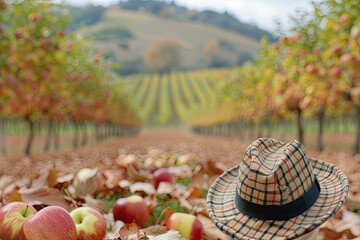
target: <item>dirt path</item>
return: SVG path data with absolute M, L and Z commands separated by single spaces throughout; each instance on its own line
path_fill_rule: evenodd
M 80 149 L 63 153 L 48 153 L 32 155 L 27 157 L 19 156 L 13 156 L 5 158 L 0 158 L 0 175 L 4 174 L 24 176 L 30 176 L 43 169 L 48 169 L 53 166 L 55 166 L 65 173 L 74 172 L 84 167 L 110 168 L 118 156 L 119 152 L 137 155 L 144 158 L 151 149 L 161 149 L 175 155 L 190 153 L 194 154 L 199 163 L 210 159 L 224 163 L 229 168 L 239 163 L 243 153 L 249 142 L 241 141 L 223 137 L 217 137 L 201 136 L 178 130 L 156 130 L 145 132 L 137 136 L 124 137 L 113 139 Z M 351 183 L 351 191 L 360 193 L 360 172 L 359 174 L 360 161 L 354 161 L 346 151 L 337 151 L 331 149 L 319 154 L 312 151 L 308 151 L 308 155 L 334 163 L 348 175 Z
M 26 157 L 20 156 L 12 156 L 1 159 L 0 174 L 23 175 L 32 174 L 39 170 L 55 166 L 59 168 L 64 172 L 73 172 L 85 167 L 106 167 L 111 165 L 118 156 L 119 152 L 133 154 L 137 155 L 141 157 L 147 154 L 150 149 L 160 149 L 176 155 L 190 153 L 194 154 L 197 160 L 201 162 L 208 159 L 219 160 L 229 167 L 237 163 L 241 157 L 243 146 L 239 141 L 225 138 L 199 136 L 179 130 L 157 130 L 143 133 L 137 136 L 116 138 L 94 145 L 73 151 L 62 153 L 51 153 L 37 154 Z

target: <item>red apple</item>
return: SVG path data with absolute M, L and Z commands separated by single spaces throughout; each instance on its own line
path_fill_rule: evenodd
M 171 229 L 176 230 L 181 234 L 184 238 L 192 240 L 200 240 L 202 236 L 203 230 L 202 224 L 201 223 L 196 217 L 196 216 L 184 213 L 173 213 L 168 220 L 166 224 L 166 229 L 169 230 Z
M 340 77 L 341 73 L 341 68 L 337 66 L 333 66 L 330 70 L 331 75 L 332 75 L 337 78 Z
M 77 240 L 84 240 L 88 239 L 91 240 L 104 239 L 106 235 L 107 225 L 106 227 L 106 222 L 103 216 L 96 210 L 92 208 L 88 207 L 80 207 L 70 211 L 70 215 L 75 223 L 77 235 Z
M 316 74 L 317 70 L 315 65 L 313 64 L 309 64 L 305 67 L 305 71 L 308 73 L 312 74 Z
M 153 175 L 152 179 L 155 187 L 157 189 L 161 181 L 162 182 L 172 182 L 173 180 L 173 176 L 167 168 L 161 168 L 157 170 L 153 173 Z
M 141 227 L 143 227 L 148 221 L 150 217 L 150 212 L 146 204 L 144 199 L 141 196 L 137 195 L 133 195 L 128 197 L 118 199 L 115 203 L 113 209 L 114 221 L 119 220 L 124 222 L 125 223 L 132 223 L 134 222 Z
M 32 206 L 30 206 L 23 202 L 13 202 L 3 206 L 0 210 L 0 239 L 5 240 L 19 239 L 19 233 L 22 226 L 27 219 L 32 216 L 37 212 Z
M 25 240 L 67 240 L 76 240 L 76 228 L 74 223 L 69 213 L 63 208 L 56 206 L 49 206 L 44 208 L 38 212 L 33 216 L 25 221 L 20 231 L 20 239 Z

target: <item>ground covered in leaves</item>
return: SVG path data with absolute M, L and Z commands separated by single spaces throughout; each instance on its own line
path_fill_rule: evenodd
M 144 235 L 149 236 L 164 233 L 165 222 L 172 212 L 184 212 L 196 215 L 203 225 L 204 229 L 203 239 L 225 239 L 224 235 L 218 231 L 207 215 L 204 198 L 211 182 L 226 169 L 238 164 L 249 142 L 220 137 L 208 137 L 195 135 L 177 130 L 148 131 L 138 136 L 117 138 L 74 151 L 63 153 L 52 153 L 31 155 L 27 157 L 19 156 L 2 157 L 0 161 L 0 207 L 8 202 L 17 200 L 26 202 L 33 205 L 39 209 L 48 205 L 58 205 L 70 210 L 78 206 L 88 205 L 96 208 L 103 213 L 108 223 L 108 238 L 129 236 L 129 239 L 147 239 Z M 334 163 L 345 172 L 350 181 L 350 194 L 345 207 L 335 216 L 322 226 L 319 239 L 355 239 L 360 238 L 360 174 L 359 169 L 360 161 L 352 158 L 347 152 L 327 150 L 323 153 L 319 154 L 310 149 L 307 153 L 311 156 Z M 130 194 L 138 194 L 144 197 L 151 212 L 151 218 L 144 230 L 139 230 L 136 226 L 128 227 L 131 231 L 126 231 L 122 224 L 114 221 L 112 216 L 111 209 L 116 199 Z M 161 184 L 156 190 L 151 181 L 151 177 L 154 170 L 163 167 L 168 168 L 176 178 L 174 184 Z M 90 168 L 88 176 L 80 185 L 73 184 L 77 173 L 84 168 Z

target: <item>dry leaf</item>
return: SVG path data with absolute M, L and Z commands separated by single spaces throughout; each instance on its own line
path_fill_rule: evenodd
M 125 179 L 119 181 L 119 186 L 124 189 L 129 188 L 131 186 L 131 182 Z
M 96 177 L 98 170 L 96 169 L 84 168 L 79 171 L 76 174 L 72 183 L 73 186 L 75 191 L 76 196 L 81 197 L 81 196 L 85 196 L 89 194 L 92 195 L 98 190 L 98 185 Z
M 318 239 L 330 239 L 328 240 L 343 239 L 344 237 L 347 239 L 353 239 L 360 236 L 360 215 L 349 211 L 344 208 L 342 208 L 336 215 L 331 218 L 324 224 L 320 228 L 321 237 Z
M 93 198 L 91 195 L 88 195 L 84 198 L 85 202 L 83 205 L 83 206 L 87 206 L 93 208 L 97 210 L 102 214 L 110 212 L 107 206 L 102 200 Z
M 138 183 L 131 184 L 129 189 L 131 193 L 140 193 L 142 195 L 153 195 L 157 192 L 156 191 L 153 185 L 154 184 L 144 182 L 136 182 Z
M 130 224 L 126 224 L 122 227 L 121 228 L 119 232 L 121 238 L 126 238 L 133 234 L 137 234 L 138 232 L 141 228 L 140 226 L 139 226 L 134 222 Z
M 164 218 L 162 222 L 162 225 L 166 224 L 170 217 L 175 211 L 173 211 L 170 207 L 166 207 L 164 214 Z
M 203 198 L 203 195 L 201 191 L 198 187 L 190 187 L 186 193 L 184 194 L 183 198 L 187 200 L 197 198 Z
M 223 164 L 220 162 L 215 162 L 212 160 L 207 160 L 205 164 L 206 164 L 207 171 L 209 175 L 219 175 L 223 173 L 227 169 L 224 164 Z
M 0 191 L 5 189 L 5 188 L 11 184 L 13 184 L 16 180 L 17 179 L 13 176 L 6 175 L 2 175 L 1 177 L 0 175 Z
M 139 160 L 136 155 L 132 154 L 128 154 L 130 155 L 121 155 L 116 159 L 116 163 L 118 167 L 125 169 L 129 166 L 129 164 L 134 162 L 138 162 Z
M 154 240 L 187 240 L 181 236 L 178 231 L 172 230 L 168 231 L 167 233 L 159 235 L 151 239 Z
M 19 192 L 17 188 L 15 189 L 14 189 L 10 192 L 6 193 L 8 194 L 3 193 L 4 199 L 3 201 L 6 203 L 14 202 L 19 201 L 23 201 L 23 200 L 20 193 Z
M 188 200 L 181 198 L 179 201 L 181 207 L 183 207 L 187 209 L 190 213 L 195 214 L 202 214 L 208 216 L 208 213 L 206 207 L 206 202 L 204 198 L 195 198 Z
M 165 194 L 169 194 L 173 192 L 174 192 L 175 188 L 175 185 L 173 183 L 167 182 L 160 182 L 160 183 L 156 191 L 159 195 Z
M 50 187 L 53 187 L 57 185 L 58 184 L 57 180 L 58 176 L 58 169 L 54 167 L 49 169 L 48 174 L 47 180 Z
M 18 191 L 21 196 L 23 202 L 27 203 L 31 205 L 46 205 L 48 206 L 53 205 L 62 207 L 69 211 L 71 211 L 72 210 L 70 206 L 67 201 L 66 201 L 62 192 L 58 189 L 46 187 L 42 186 L 44 187 L 31 188 L 27 189 L 23 188 Z
M 144 229 L 141 230 L 149 236 L 154 235 L 158 235 L 166 232 L 165 226 L 159 225 L 155 225 L 148 227 Z
M 183 165 L 181 166 L 177 166 L 169 167 L 168 169 L 172 175 L 176 178 L 182 178 L 191 177 L 193 174 L 193 170 L 191 166 L 187 165 Z
M 135 182 L 145 182 L 147 179 L 146 175 L 147 176 L 149 176 L 149 174 L 145 175 L 145 174 L 140 173 L 140 171 L 135 168 L 131 163 L 127 168 L 128 179 L 129 179 Z
M 203 227 L 203 239 L 210 240 L 220 240 L 229 239 L 227 235 L 217 228 L 216 226 L 212 221 L 212 220 L 207 217 L 206 217 L 201 214 L 200 214 L 198 215 L 197 216 L 198 220 L 200 221 Z
M 106 179 L 105 186 L 109 189 L 115 188 L 115 187 L 119 186 L 119 184 L 120 180 L 124 179 L 124 172 L 123 172 L 119 170 L 115 170 L 109 169 L 111 170 L 105 170 L 103 173 Z

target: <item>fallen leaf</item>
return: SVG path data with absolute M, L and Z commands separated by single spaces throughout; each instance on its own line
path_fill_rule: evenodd
M 167 233 L 159 235 L 151 239 L 154 240 L 187 240 L 181 236 L 178 231 L 172 230 L 168 231 Z
M 125 238 L 125 239 L 131 235 L 133 234 L 137 234 L 138 232 L 141 228 L 140 226 L 139 226 L 134 222 L 130 224 L 126 224 L 122 227 L 121 228 L 119 232 L 121 238 Z
M 165 194 L 169 194 L 173 192 L 174 192 L 175 188 L 175 185 L 173 183 L 167 182 L 160 182 L 160 183 L 156 191 L 159 195 Z
M 59 189 L 51 188 L 43 186 L 44 187 L 29 188 L 27 189 L 23 188 L 18 191 L 21 196 L 23 202 L 27 203 L 31 205 L 46 205 L 48 206 L 53 205 L 62 207 L 69 211 L 71 211 L 72 210 L 70 206 L 66 200 L 65 199 L 63 194 Z
M 142 173 L 133 166 L 133 164 L 129 164 L 127 168 L 128 179 L 129 179 L 135 182 L 145 182 L 147 180 L 147 176 L 149 176 L 149 174 L 146 174 Z
M 166 207 L 164 214 L 164 218 L 162 222 L 162 225 L 165 225 L 170 217 L 175 211 L 173 211 L 170 207 Z
M 79 197 L 89 195 L 87 194 L 93 195 L 98 189 L 98 184 L 96 178 L 97 172 L 98 174 L 98 169 L 83 168 L 77 172 L 72 183 L 72 187 L 73 186 L 75 191 L 75 195 Z
M 131 193 L 140 193 L 142 195 L 154 195 L 156 193 L 155 186 L 154 188 L 153 184 L 144 182 L 136 182 L 138 183 L 131 184 L 129 189 Z
M 121 154 L 116 160 L 116 165 L 120 168 L 126 169 L 129 165 L 130 163 L 134 162 L 138 162 L 139 160 L 137 156 L 133 154 L 125 155 Z
M 102 200 L 93 198 L 91 195 L 88 195 L 84 197 L 85 203 L 84 202 L 83 206 L 87 206 L 93 208 L 97 210 L 102 214 L 110 212 L 107 206 Z
M 103 175 L 104 175 L 106 179 L 105 186 L 109 189 L 115 188 L 115 187 L 119 186 L 119 184 L 120 180 L 124 179 L 124 175 L 125 173 L 119 170 L 108 169 L 110 170 L 104 170 Z
M 12 184 L 16 181 L 16 178 L 13 176 L 6 175 L 2 175 L 1 177 L 0 175 L 0 190 L 3 190 L 8 186 Z
M 58 177 L 58 169 L 54 167 L 49 169 L 48 174 L 47 180 L 50 187 L 53 187 L 57 185 L 58 183 L 57 179 Z
M 197 187 L 190 187 L 186 193 L 184 194 L 183 198 L 187 200 L 190 199 L 199 198 L 203 198 L 203 196 L 201 190 Z
M 181 166 L 177 166 L 169 167 L 168 169 L 172 175 L 176 178 L 182 178 L 191 177 L 193 174 L 193 168 L 189 165 L 183 165 Z
M 336 215 L 331 218 L 326 222 L 320 228 L 321 237 L 318 239 L 327 239 L 331 240 L 336 239 L 343 239 L 344 237 L 347 239 L 353 239 L 360 236 L 360 215 L 347 210 L 343 207 Z
M 120 187 L 125 189 L 130 187 L 131 186 L 131 182 L 125 179 L 119 181 L 119 185 Z
M 229 239 L 229 237 L 224 233 L 216 227 L 216 226 L 212 221 L 212 220 L 207 217 L 206 217 L 201 214 L 199 214 L 196 216 L 201 223 L 203 227 L 203 235 L 202 239 L 211 240 L 220 240 Z
M 227 169 L 225 165 L 220 162 L 216 162 L 212 160 L 207 160 L 205 163 L 206 167 L 208 171 L 207 171 L 209 175 L 219 175 L 223 173 Z

